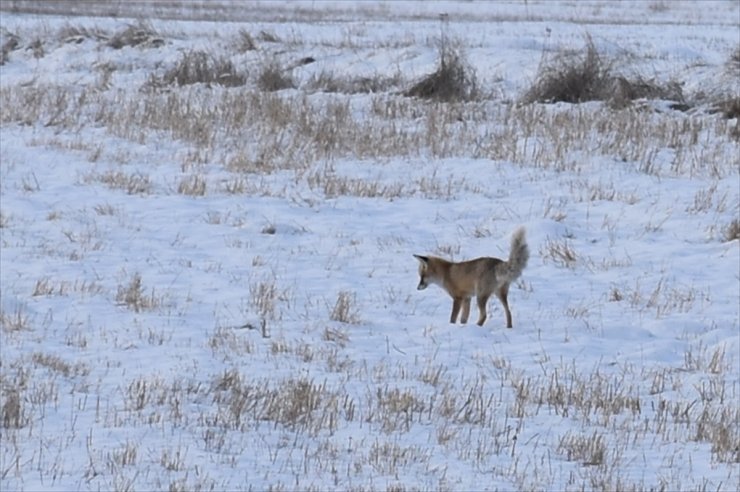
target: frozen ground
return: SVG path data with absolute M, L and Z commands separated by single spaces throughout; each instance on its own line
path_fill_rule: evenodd
M 0 45 L 5 46 L 0 74 L 0 321 L 0 490 L 736 490 L 740 481 L 740 251 L 738 244 L 740 153 L 738 120 L 713 111 L 713 98 L 740 93 L 740 5 L 736 2 L 363 2 L 351 8 L 344 2 L 92 2 L 85 5 L 16 0 L 0 4 Z M 451 300 L 438 288 L 417 292 L 416 252 L 463 259 L 484 255 L 507 257 L 510 232 L 526 225 L 532 258 L 510 295 L 515 327 L 507 331 L 501 307 L 492 299 L 485 327 L 448 325 Z M 679 112 L 670 101 L 642 99 L 616 110 L 605 103 L 520 104 L 543 62 L 566 50 L 582 50 L 585 36 L 623 72 L 666 84 L 679 82 L 690 108 Z M 442 103 L 404 97 L 401 92 L 436 66 L 440 39 L 455 40 L 478 75 L 481 96 L 472 102 Z M 230 61 L 243 83 L 167 84 L 167 74 L 199 49 L 213 60 Z M 264 69 L 277 65 L 295 87 L 270 93 L 260 88 Z M 133 25 L 143 42 L 115 49 L 110 40 Z M 374 92 L 355 90 L 360 82 L 378 84 Z

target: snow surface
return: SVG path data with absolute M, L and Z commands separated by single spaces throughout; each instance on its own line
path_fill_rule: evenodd
M 68 27 L 110 34 L 142 19 L 25 14 L 4 5 L 0 15 L 0 42 L 15 34 L 22 42 L 0 69 L 4 105 L 0 138 L 2 333 L 0 359 L 3 419 L 11 417 L 14 398 L 20 398 L 21 425 L 2 424 L 0 490 L 737 490 L 740 479 L 740 248 L 722 232 L 738 217 L 740 203 L 737 122 L 700 109 L 687 114 L 647 101 L 640 118 L 702 126 L 692 146 L 655 146 L 651 162 L 592 152 L 601 133 L 589 133 L 557 163 L 539 152 L 547 135 L 516 141 L 522 159 L 491 160 L 451 141 L 430 142 L 429 151 L 369 158 L 347 152 L 295 169 L 245 175 L 228 170 L 231 136 L 202 146 L 153 129 L 105 127 L 94 114 L 68 115 L 76 124 L 56 124 L 54 114 L 11 116 L 11 99 L 31 86 L 52 97 L 59 86 L 97 99 L 102 114 L 135 101 L 152 73 L 161 74 L 188 50 L 205 49 L 249 68 L 270 55 L 289 61 L 312 55 L 317 62 L 292 70 L 299 87 L 276 95 L 295 104 L 310 77 L 326 71 L 351 76 L 401 75 L 410 81 L 434 69 L 439 32 L 460 40 L 486 91 L 494 96 L 479 124 L 482 139 L 506 134 L 500 115 L 533 81 L 544 53 L 580 48 L 588 32 L 598 49 L 659 80 L 682 79 L 685 94 L 738 91 L 737 80 L 727 61 L 740 44 L 740 7 L 737 2 L 370 2 L 245 2 L 227 22 L 213 21 L 234 3 L 183 5 L 180 18 L 145 18 L 165 46 L 112 48 L 88 35 L 75 44 L 58 37 Z M 485 255 L 507 258 L 510 232 L 524 224 L 533 257 L 509 295 L 515 327 L 507 331 L 498 301 L 491 299 L 485 327 L 448 325 L 451 300 L 437 287 L 418 293 L 415 252 L 465 259 Z M 353 118 L 372 120 L 375 95 L 313 94 L 306 96 L 316 109 L 345 99 Z M 257 91 L 251 81 L 247 88 L 195 87 L 170 88 L 205 106 L 228 91 Z M 148 191 L 134 194 L 105 184 L 98 177 L 117 172 L 147 177 Z M 330 190 L 312 182 L 320 176 L 376 185 L 374 196 Z M 541 114 L 578 118 L 609 111 L 600 103 L 547 106 Z M 277 43 L 259 42 L 257 52 L 235 53 L 232 42 L 241 30 L 276 34 Z M 124 295 L 137 273 L 150 308 L 132 309 Z M 177 192 L 182 180 L 197 173 L 208 184 L 203 197 Z M 418 118 L 399 119 L 399 125 L 423 132 L 432 103 L 418 102 Z M 259 406 L 270 400 L 288 408 L 306 388 L 315 392 L 314 406 L 278 409 Z M 605 456 L 576 451 L 593 436 L 603 440 Z M 36 38 L 44 40 L 45 55 L 37 59 L 26 45 Z M 222 191 L 237 178 L 247 186 L 242 194 Z M 244 134 L 244 146 L 256 146 L 264 136 Z M 342 298 L 349 304 L 345 316 L 332 315 Z M 260 288 L 273 293 L 266 305 L 259 303 Z M 571 248 L 572 263 L 552 252 Z M 114 68 L 107 83 L 100 83 L 106 66 Z M 239 398 L 254 404 L 237 410 Z M 450 14 L 443 28 L 436 15 Z M 250 401 L 246 390 L 263 395 Z

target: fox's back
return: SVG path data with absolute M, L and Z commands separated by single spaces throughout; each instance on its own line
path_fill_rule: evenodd
M 496 287 L 497 282 L 496 275 L 496 268 L 504 262 L 500 259 L 491 257 L 482 257 L 457 263 L 450 263 L 449 270 L 449 279 L 450 283 L 449 288 L 454 291 L 454 295 L 465 297 L 492 292 Z

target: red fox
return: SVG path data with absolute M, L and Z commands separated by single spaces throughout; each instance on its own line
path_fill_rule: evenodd
M 414 255 L 420 262 L 419 269 L 420 280 L 417 289 L 422 291 L 430 284 L 436 284 L 443 288 L 453 299 L 453 303 L 450 323 L 455 323 L 462 307 L 461 323 L 467 323 L 470 311 L 471 296 L 476 296 L 479 313 L 478 325 L 482 326 L 487 319 L 486 308 L 487 302 L 491 295 L 495 293 L 505 310 L 507 328 L 512 328 L 512 318 L 507 299 L 510 284 L 521 275 L 529 258 L 529 250 L 525 237 L 525 229 L 521 226 L 513 234 L 511 240 L 511 248 L 508 261 L 490 257 L 484 257 L 462 262 L 451 262 L 438 257 Z

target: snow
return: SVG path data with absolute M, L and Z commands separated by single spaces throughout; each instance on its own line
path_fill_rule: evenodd
M 516 102 L 535 78 L 543 54 L 581 48 L 588 32 L 601 52 L 618 57 L 623 66 L 661 81 L 682 80 L 685 94 L 737 93 L 737 70 L 728 65 L 740 28 L 738 2 L 358 2 L 315 2 L 186 3 L 160 19 L 145 2 L 111 17 L 28 14 L 12 10 L 33 4 L 19 1 L 0 9 L 0 46 L 12 33 L 22 41 L 0 68 L 0 211 L 0 298 L 1 490 L 736 490 L 740 480 L 740 306 L 740 248 L 724 231 L 740 213 L 738 123 L 698 106 L 683 114 L 663 101 L 636 101 L 634 109 L 613 112 L 601 103 L 520 106 Z M 525 225 L 532 259 L 509 296 L 515 327 L 508 331 L 499 301 L 491 300 L 485 326 L 448 324 L 451 301 L 437 286 L 418 293 L 415 254 L 435 254 L 458 260 L 484 256 L 508 257 L 510 233 Z M 448 106 L 403 98 L 396 87 L 383 94 L 304 93 L 305 82 L 323 72 L 350 77 L 395 76 L 411 81 L 433 69 L 440 32 L 460 41 L 490 100 Z M 188 86 L 147 93 L 146 84 L 195 48 L 227 57 L 250 75 L 246 87 Z M 92 36 L 71 44 L 58 34 L 72 27 L 111 35 L 143 17 L 165 46 L 111 48 Z M 292 69 L 298 87 L 266 96 L 254 86 L 259 64 L 273 57 L 286 65 L 309 55 L 317 62 Z M 278 42 L 257 41 L 258 50 L 238 54 L 233 42 L 240 32 L 275 34 Z M 289 108 L 282 127 L 251 119 L 266 108 Z M 329 150 L 320 149 L 318 125 L 335 123 L 340 140 Z M 229 165 L 235 157 L 265 166 L 261 172 L 239 172 Z M 213 128 L 242 107 L 249 108 L 240 126 Z M 204 194 L 180 191 L 194 176 L 206 183 Z M 26 45 L 42 39 L 45 55 L 37 59 Z M 165 121 L 166 114 L 186 114 L 180 127 Z M 139 277 L 138 307 L 129 296 Z

